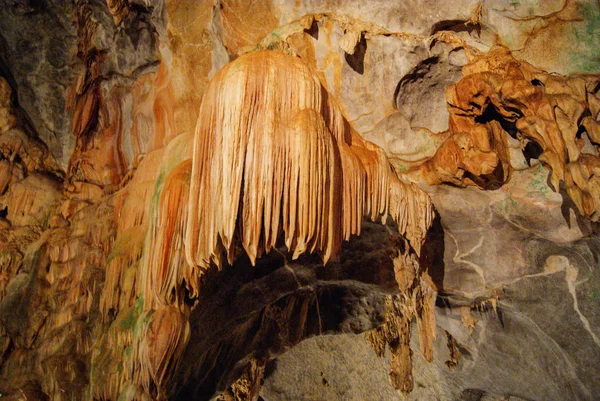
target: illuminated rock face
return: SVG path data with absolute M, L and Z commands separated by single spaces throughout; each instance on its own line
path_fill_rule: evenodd
M 600 391 L 600 340 L 598 255 L 600 66 L 597 59 L 600 9 L 595 2 L 561 1 L 290 1 L 184 1 L 84 0 L 75 2 L 0 1 L 0 239 L 0 391 L 3 399 L 101 400 L 200 399 L 274 400 L 397 399 L 401 390 L 407 399 L 472 399 L 593 400 Z
M 145 309 L 163 311 L 176 306 L 166 316 L 189 315 L 186 301 L 195 300 L 202 291 L 201 279 L 212 266 L 222 269 L 245 255 L 254 266 L 259 259 L 280 247 L 293 261 L 303 254 L 319 253 L 325 265 L 332 259 L 339 259 L 342 241 L 360 234 L 363 218 L 367 216 L 374 220 L 391 215 L 401 235 L 408 240 L 396 253 L 393 264 L 397 283 L 404 299 L 385 309 L 391 316 L 403 315 L 402 323 L 389 323 L 392 331 L 400 324 L 403 330 L 388 336 L 372 335 L 379 348 L 402 341 L 404 358 L 391 367 L 390 376 L 402 375 L 393 383 L 397 388 L 408 392 L 412 387 L 409 340 L 412 318 L 416 317 L 419 325 L 421 346 L 429 361 L 435 332 L 434 314 L 435 288 L 425 269 L 420 266 L 418 257 L 434 217 L 434 211 L 429 197 L 415 186 L 401 182 L 381 149 L 361 138 L 350 126 L 308 65 L 298 58 L 276 51 L 259 51 L 242 56 L 219 71 L 208 86 L 199 114 L 194 140 L 194 151 L 191 161 L 184 161 L 170 172 L 160 193 L 159 203 L 150 216 L 149 235 L 146 242 L 151 252 L 141 265 L 139 273 Z M 141 354 L 158 352 L 161 366 L 179 359 L 179 341 L 187 345 L 187 327 L 183 325 L 173 332 L 157 323 L 154 332 L 163 332 L 172 349 L 156 348 L 142 342 L 138 347 Z M 141 369 L 149 369 L 151 379 L 144 379 L 146 392 L 162 396 L 171 375 L 157 376 L 153 360 L 141 361 Z M 291 324 L 292 315 L 283 313 L 279 318 L 285 326 Z M 292 344 L 301 340 L 299 335 Z
M 433 212 L 428 198 L 415 187 L 402 183 L 389 164 L 382 150 L 364 140 L 353 130 L 314 73 L 302 60 L 279 52 L 261 51 L 242 56 L 218 72 L 208 88 L 200 111 L 194 142 L 194 153 L 191 176 L 189 217 L 186 241 L 189 264 L 207 269 L 212 261 L 220 267 L 224 253 L 231 264 L 234 258 L 232 249 L 236 235 L 252 262 L 275 246 L 281 232 L 286 246 L 293 254 L 294 259 L 304 252 L 319 252 L 325 261 L 338 256 L 342 240 L 359 234 L 363 216 L 369 216 L 373 220 L 390 214 L 416 250 L 420 250 L 425 234 L 433 219 Z M 213 199 L 220 199 L 222 207 L 213 208 Z
M 457 84 L 447 87 L 447 100 L 450 112 L 450 137 L 438 150 L 430 162 L 425 165 L 425 174 L 430 183 L 450 182 L 457 185 L 475 185 L 485 188 L 492 187 L 496 188 L 509 181 L 512 170 L 526 168 L 532 158 L 537 159 L 551 171 L 550 181 L 557 192 L 562 184 L 581 214 L 589 217 L 594 221 L 598 221 L 600 202 L 597 176 L 600 167 L 597 147 L 600 143 L 599 131 L 600 125 L 596 119 L 600 112 L 597 95 L 598 87 L 598 76 L 563 77 L 549 74 L 523 62 L 519 62 L 504 48 L 494 48 L 484 56 L 477 59 L 463 69 L 463 77 Z M 509 143 L 511 135 L 519 144 L 519 148 L 511 149 Z

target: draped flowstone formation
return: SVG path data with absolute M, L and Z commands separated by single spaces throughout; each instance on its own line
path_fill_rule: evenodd
M 141 265 L 140 284 L 146 310 L 169 310 L 168 314 L 189 314 L 189 302 L 199 296 L 202 277 L 211 266 L 221 269 L 246 254 L 252 264 L 275 248 L 284 246 L 293 260 L 305 253 L 319 253 L 324 263 L 339 256 L 342 241 L 360 234 L 363 218 L 384 222 L 390 216 L 408 241 L 397 259 L 400 266 L 408 254 L 414 254 L 404 273 L 397 270 L 398 281 L 406 273 L 413 278 L 402 290 L 412 308 L 411 312 L 404 312 L 406 327 L 410 326 L 413 315 L 429 323 L 421 339 L 430 350 L 434 329 L 433 304 L 435 297 L 434 286 L 416 261 L 434 217 L 434 209 L 428 196 L 414 185 L 402 182 L 380 148 L 362 139 L 351 127 L 310 67 L 298 58 L 275 51 L 259 51 L 242 56 L 219 71 L 209 84 L 200 109 L 193 146 L 193 157 L 174 168 L 167 177 L 160 193 L 158 204 L 151 214 L 147 242 L 148 254 Z M 181 333 L 162 330 L 171 348 L 156 347 L 157 341 L 139 343 L 140 355 L 165 354 L 144 359 L 156 390 L 144 380 L 148 393 L 164 394 L 165 373 L 158 377 L 153 373 L 170 360 L 181 356 L 174 352 L 187 337 Z M 422 287 L 428 288 L 426 297 L 412 297 Z M 405 343 L 411 334 L 409 329 L 401 334 Z M 401 368 L 410 370 L 410 358 Z M 398 386 L 408 391 L 413 384 Z M 153 332 L 161 332 L 159 324 Z
M 206 269 L 211 262 L 219 266 L 227 259 L 230 264 L 235 258 L 234 244 L 237 237 L 253 264 L 262 253 L 271 251 L 282 232 L 286 246 L 296 257 L 305 252 L 320 252 L 325 262 L 338 255 L 342 239 L 349 239 L 352 234 L 360 234 L 360 225 L 364 215 L 374 220 L 389 214 L 398 222 L 400 233 L 407 234 L 415 249 L 419 249 L 433 217 L 431 205 L 426 196 L 413 186 L 402 183 L 392 170 L 382 150 L 360 138 L 350 126 L 309 67 L 299 59 L 278 52 L 262 51 L 243 56 L 217 73 L 209 86 L 200 110 L 194 145 L 186 244 L 188 263 Z M 217 199 L 221 207 L 213 207 Z

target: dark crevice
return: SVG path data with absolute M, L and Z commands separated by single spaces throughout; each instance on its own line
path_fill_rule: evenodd
M 361 37 L 354 50 L 354 53 L 352 54 L 345 53 L 345 59 L 349 66 L 356 72 L 361 75 L 364 74 L 364 60 L 367 48 L 367 43 L 365 38 L 364 33 L 361 33 Z
M 540 155 L 544 152 L 541 146 L 535 141 L 531 140 L 526 145 L 523 151 L 523 154 L 529 166 L 531 166 L 530 160 L 533 159 L 539 159 Z
M 460 20 L 443 20 L 433 25 L 432 27 L 431 36 L 438 32 L 445 31 L 450 31 L 458 33 L 461 32 L 466 32 L 470 34 L 475 31 L 479 36 L 481 33 L 481 24 L 473 24 L 468 21 Z
M 468 171 L 465 171 L 464 177 L 468 178 L 481 188 L 487 190 L 496 190 L 502 187 L 504 183 L 504 169 L 502 163 L 498 163 L 495 169 L 491 174 L 483 176 L 478 176 L 473 174 Z
M 429 72 L 432 66 L 439 62 L 439 57 L 435 56 L 426 59 L 422 61 L 409 73 L 402 77 L 402 78 L 397 85 L 394 94 L 394 104 L 396 108 L 398 108 L 397 99 L 398 99 L 398 95 L 402 89 L 402 88 L 411 83 L 423 79 Z
M 304 29 L 304 32 L 308 34 L 316 40 L 320 39 L 319 38 L 319 29 L 318 24 L 316 20 L 313 20 L 312 24 L 311 24 L 310 28 L 306 29 Z
M 0 209 L 0 218 L 6 218 L 8 214 L 8 206 L 6 206 L 2 209 Z
M 443 287 L 445 271 L 444 254 L 445 247 L 444 240 L 444 232 L 439 213 L 435 212 L 435 216 L 432 225 L 427 234 L 425 242 L 423 246 L 420 258 L 420 264 L 429 270 L 428 272 L 438 291 L 442 291 Z
M 497 305 L 496 309 L 496 313 L 500 324 L 503 329 L 505 328 L 504 315 L 502 308 L 500 305 Z
M 598 93 L 599 91 L 600 93 L 600 79 L 596 84 L 596 85 L 592 91 L 591 90 L 591 94 L 595 94 L 594 95 Z
M 492 121 L 498 121 L 500 124 L 503 130 L 507 132 L 511 137 L 515 138 L 518 131 L 516 127 L 516 121 L 510 121 L 500 114 L 492 104 L 488 104 L 480 116 L 475 117 L 475 122 L 481 124 L 485 124 Z M 515 112 L 520 115 L 521 114 L 519 110 L 515 108 Z
M 471 101 L 467 104 L 471 107 L 475 109 L 481 110 L 481 108 L 482 108 L 480 104 L 479 104 L 474 101 Z
M 582 124 L 583 120 L 587 117 L 591 117 L 593 118 L 591 111 L 588 107 L 586 107 L 576 120 L 576 124 L 579 126 Z M 580 129 L 581 129 L 581 127 L 577 128 Z
M 466 389 L 461 392 L 459 400 L 462 401 L 480 401 L 486 394 L 486 392 L 482 390 L 476 389 Z
M 581 139 L 584 133 L 588 134 L 584 126 L 583 125 L 579 125 L 581 126 L 578 126 L 578 129 L 576 133 L 576 138 Z
M 566 224 L 569 229 L 573 228 L 572 227 L 571 220 L 571 210 L 574 214 L 577 228 L 583 232 L 587 232 L 589 229 L 589 219 L 581 214 L 578 208 L 573 201 L 571 197 L 568 193 L 565 183 L 562 180 L 559 184 L 559 188 L 554 188 L 551 182 L 551 174 L 548 174 L 547 181 L 547 185 L 556 192 L 560 194 L 562 198 L 561 207 L 561 213 Z
M 535 78 L 531 80 L 531 84 L 535 86 L 541 87 L 545 86 L 539 79 Z
M 264 375 L 264 379 L 268 378 L 276 371 L 277 367 L 277 359 L 270 359 L 266 362 L 265 366 Z

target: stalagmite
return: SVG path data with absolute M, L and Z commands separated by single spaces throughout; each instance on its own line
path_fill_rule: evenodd
M 399 253 L 394 260 L 394 273 L 400 291 L 399 295 L 389 297 L 386 301 L 385 321 L 383 325 L 365 334 L 365 338 L 379 357 L 384 357 L 386 346 L 391 350 L 391 360 L 389 371 L 390 381 L 395 388 L 406 393 L 412 391 L 413 386 L 412 367 L 412 351 L 410 347 L 410 338 L 414 319 L 417 323 L 420 350 L 425 360 L 431 362 L 433 358 L 433 343 L 436 336 L 435 309 L 436 292 L 435 287 L 427 271 L 422 267 L 415 253 L 406 244 L 402 242 L 398 244 Z

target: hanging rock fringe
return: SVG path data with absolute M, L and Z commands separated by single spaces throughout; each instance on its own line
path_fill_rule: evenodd
M 423 340 L 424 353 L 430 360 L 434 326 L 433 305 L 436 291 L 418 288 L 427 275 L 419 267 L 418 256 L 434 216 L 433 206 L 428 196 L 413 185 L 402 183 L 380 148 L 362 139 L 350 126 L 313 71 L 298 58 L 274 51 L 259 51 L 242 56 L 219 71 L 208 86 L 200 109 L 193 145 L 193 156 L 165 174 L 164 188 L 159 177 L 150 213 L 147 249 L 140 276 L 140 292 L 145 294 L 144 310 L 154 314 L 152 322 L 137 340 L 135 361 L 141 365 L 131 370 L 140 373 L 133 382 L 150 394 L 155 390 L 162 395 L 176 360 L 180 357 L 189 338 L 189 326 L 186 318 L 189 308 L 184 301 L 185 290 L 192 299 L 198 296 L 201 275 L 213 264 L 221 268 L 225 263 L 232 264 L 243 249 L 253 263 L 283 240 L 293 259 L 304 253 L 318 252 L 325 263 L 339 255 L 342 241 L 359 234 L 364 217 L 385 222 L 388 215 L 398 224 L 399 232 L 406 238 L 405 255 L 413 255 L 413 259 L 397 262 L 399 271 L 410 271 L 404 296 L 408 301 L 401 316 L 403 324 L 387 325 L 397 331 L 404 344 L 396 353 L 394 373 L 403 376 L 395 380 L 399 387 L 411 385 L 409 337 L 412 317 L 417 316 Z M 381 341 L 388 343 L 389 338 L 384 336 Z
M 359 233 L 363 216 L 385 219 L 388 214 L 398 223 L 400 231 L 418 252 L 433 218 L 433 210 L 429 197 L 415 187 L 400 181 L 388 162 L 383 151 L 360 137 L 349 125 L 312 70 L 298 58 L 272 51 L 259 51 L 242 56 L 219 71 L 210 83 L 201 106 L 195 136 L 185 243 L 187 260 L 190 265 L 206 269 L 213 263 L 220 267 L 226 261 L 231 264 L 236 257 L 234 246 L 239 242 L 254 264 L 256 259 L 273 248 L 281 234 L 294 259 L 304 252 L 320 252 L 325 263 L 339 254 L 342 240 Z
M 174 168 L 167 178 L 160 196 L 155 219 L 151 222 L 149 236 L 154 239 L 150 245 L 148 259 L 153 263 L 149 269 L 144 269 L 142 276 L 145 285 L 142 290 L 146 297 L 146 308 L 154 308 L 160 305 L 178 304 L 184 300 L 179 287 L 184 275 L 189 286 L 193 289 L 190 295 L 194 297 L 198 295 L 200 273 L 193 275 L 185 260 L 183 241 L 187 220 L 187 207 L 189 192 L 191 169 L 191 160 L 187 160 Z

